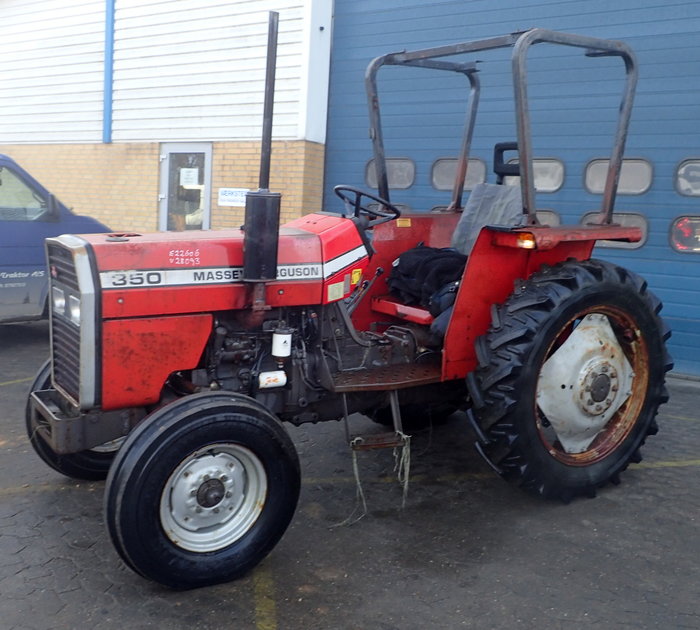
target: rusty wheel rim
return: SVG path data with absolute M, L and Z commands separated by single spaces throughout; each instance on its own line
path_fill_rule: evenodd
M 644 404 L 649 378 L 648 353 L 647 345 L 634 318 L 624 310 L 606 305 L 582 310 L 564 324 L 549 345 L 540 368 L 535 405 L 535 413 L 538 435 L 550 455 L 562 463 L 573 466 L 588 466 L 604 459 L 622 444 L 636 424 Z M 585 336 L 588 343 L 582 351 L 572 341 Z

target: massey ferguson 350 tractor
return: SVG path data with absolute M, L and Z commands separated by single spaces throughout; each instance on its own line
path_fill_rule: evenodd
M 106 479 L 105 516 L 111 539 L 126 564 L 145 577 L 178 589 L 231 580 L 254 567 L 280 540 L 294 514 L 300 487 L 300 468 L 294 446 L 283 425 L 344 419 L 358 411 L 392 427 L 390 432 L 352 439 L 354 447 L 406 446 L 404 420 L 466 411 L 465 427 L 476 435 L 476 448 L 494 471 L 536 495 L 567 501 L 578 495 L 590 496 L 640 458 L 640 447 L 656 430 L 657 407 L 668 399 L 663 380 L 671 365 L 664 343 L 669 334 L 659 316 L 661 304 L 637 275 L 614 264 L 589 258 L 597 239 L 639 241 L 641 230 L 614 224 L 613 208 L 637 75 L 634 55 L 624 43 L 537 29 L 484 40 L 382 56 L 369 63 L 366 80 L 378 194 L 337 185 L 346 213 L 310 213 L 279 227 L 280 195 L 268 191 L 271 99 L 267 90 L 260 191 L 249 193 L 242 230 L 56 237 L 47 241 L 51 300 L 51 357 L 36 377 L 27 405 L 27 426 L 33 448 L 49 466 L 75 479 Z M 620 57 L 626 76 L 600 213 L 590 224 L 548 227 L 537 218 L 526 78 L 527 50 L 542 42 L 580 49 L 584 55 Z M 466 122 L 451 199 L 441 210 L 404 213 L 390 199 L 376 82 L 377 70 L 389 64 L 465 76 Z M 480 86 L 473 53 L 511 47 L 517 138 L 496 145 L 494 168 L 498 179 L 518 175 L 521 187 L 484 183 L 461 203 Z M 452 246 L 464 257 L 452 280 L 428 299 L 407 300 L 391 288 L 405 253 L 444 251 Z M 503 160 L 503 152 L 516 150 L 517 165 Z M 454 303 L 433 308 L 450 292 Z

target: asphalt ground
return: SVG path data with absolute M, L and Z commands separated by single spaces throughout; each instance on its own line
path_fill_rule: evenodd
M 643 448 L 644 462 L 632 465 L 622 476 L 622 485 L 605 487 L 595 499 L 579 499 L 567 505 L 535 499 L 497 478 L 476 454 L 463 416 L 457 414 L 445 425 L 417 433 L 412 437 L 411 479 L 404 509 L 391 451 L 360 452 L 358 462 L 369 513 L 352 525 L 338 525 L 351 515 L 357 502 L 352 460 L 339 422 L 290 429 L 302 461 L 303 485 L 298 511 L 286 535 L 264 562 L 249 575 L 233 583 L 184 592 L 171 591 L 139 577 L 124 566 L 111 546 L 102 519 L 103 483 L 76 482 L 51 470 L 34 454 L 25 435 L 23 415 L 28 386 L 48 351 L 48 324 L 0 325 L 0 630 L 93 629 L 242 629 L 247 630 L 487 628 L 700 628 L 700 444 L 699 385 L 672 378 L 671 399 L 659 416 L 660 432 Z M 353 430 L 370 432 L 380 429 L 359 415 L 353 419 Z

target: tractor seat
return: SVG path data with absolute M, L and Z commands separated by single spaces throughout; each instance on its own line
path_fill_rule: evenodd
M 433 333 L 441 338 L 445 332 L 459 284 L 455 279 L 461 276 L 466 261 L 482 228 L 488 225 L 517 225 L 523 218 L 520 187 L 481 183 L 474 188 L 453 234 L 450 253 L 445 250 L 428 252 L 432 248 L 423 248 L 435 263 L 430 265 L 428 273 L 435 273 L 439 268 L 446 277 L 447 284 L 436 288 L 430 299 L 430 304 L 426 304 L 424 292 L 431 284 L 426 276 L 417 273 L 409 262 L 403 272 L 403 257 L 410 253 L 414 262 L 419 260 L 420 245 L 399 257 L 399 265 L 393 269 L 389 284 L 393 294 L 374 297 L 371 306 L 372 310 L 409 322 L 430 326 Z M 426 267 L 425 263 L 418 263 L 417 270 L 422 272 Z M 438 265 L 438 254 L 446 265 L 444 269 Z M 456 276 L 449 273 L 453 261 Z M 443 294 L 437 303 L 433 302 L 434 297 Z M 454 257 L 454 261 L 447 259 L 448 255 Z
M 451 246 L 462 254 L 469 255 L 482 228 L 488 225 L 500 225 L 515 226 L 520 224 L 523 219 L 523 211 L 520 187 L 495 184 L 481 183 L 475 186 L 470 195 L 452 237 Z

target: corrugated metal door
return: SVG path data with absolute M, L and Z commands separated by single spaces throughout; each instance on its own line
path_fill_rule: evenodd
M 364 0 L 360 2 L 336 0 L 331 71 L 331 89 L 326 158 L 325 208 L 340 210 L 342 206 L 332 193 L 333 185 L 343 183 L 368 188 L 364 173 L 371 154 L 363 79 L 366 65 L 375 56 L 389 52 L 447 44 L 537 27 L 624 40 L 636 51 L 640 66 L 640 78 L 626 155 L 650 165 L 651 185 L 640 194 L 618 194 L 616 212 L 646 215 L 649 235 L 640 249 L 597 248 L 595 254 L 641 273 L 664 302 L 664 316 L 674 331 L 670 346 L 678 372 L 700 374 L 700 253 L 681 253 L 670 247 L 669 234 L 673 220 L 683 215 L 700 215 L 700 197 L 677 193 L 676 170 L 683 160 L 700 155 L 700 44 L 700 3 L 688 1 L 671 5 L 623 0 L 613 4 L 599 0 L 583 3 L 534 0 L 505 0 L 496 4 L 487 0 Z M 609 156 L 615 115 L 622 88 L 619 59 L 592 60 L 575 53 L 543 45 L 532 50 L 530 78 L 535 156 L 560 160 L 564 167 L 563 185 L 555 192 L 538 194 L 538 207 L 554 209 L 563 223 L 576 223 L 585 212 L 599 209 L 601 195 L 584 189 L 584 175 L 591 160 Z M 413 159 L 416 180 L 409 188 L 392 192 L 392 201 L 420 211 L 448 202 L 450 193 L 436 190 L 431 183 L 431 169 L 437 159 L 456 155 L 462 129 L 466 95 L 464 80 L 427 77 L 424 70 L 389 68 L 380 70 L 379 85 L 388 156 Z M 508 53 L 484 55 L 480 68 L 482 96 L 472 154 L 487 163 L 487 181 L 495 181 L 491 169 L 494 143 L 515 139 Z

